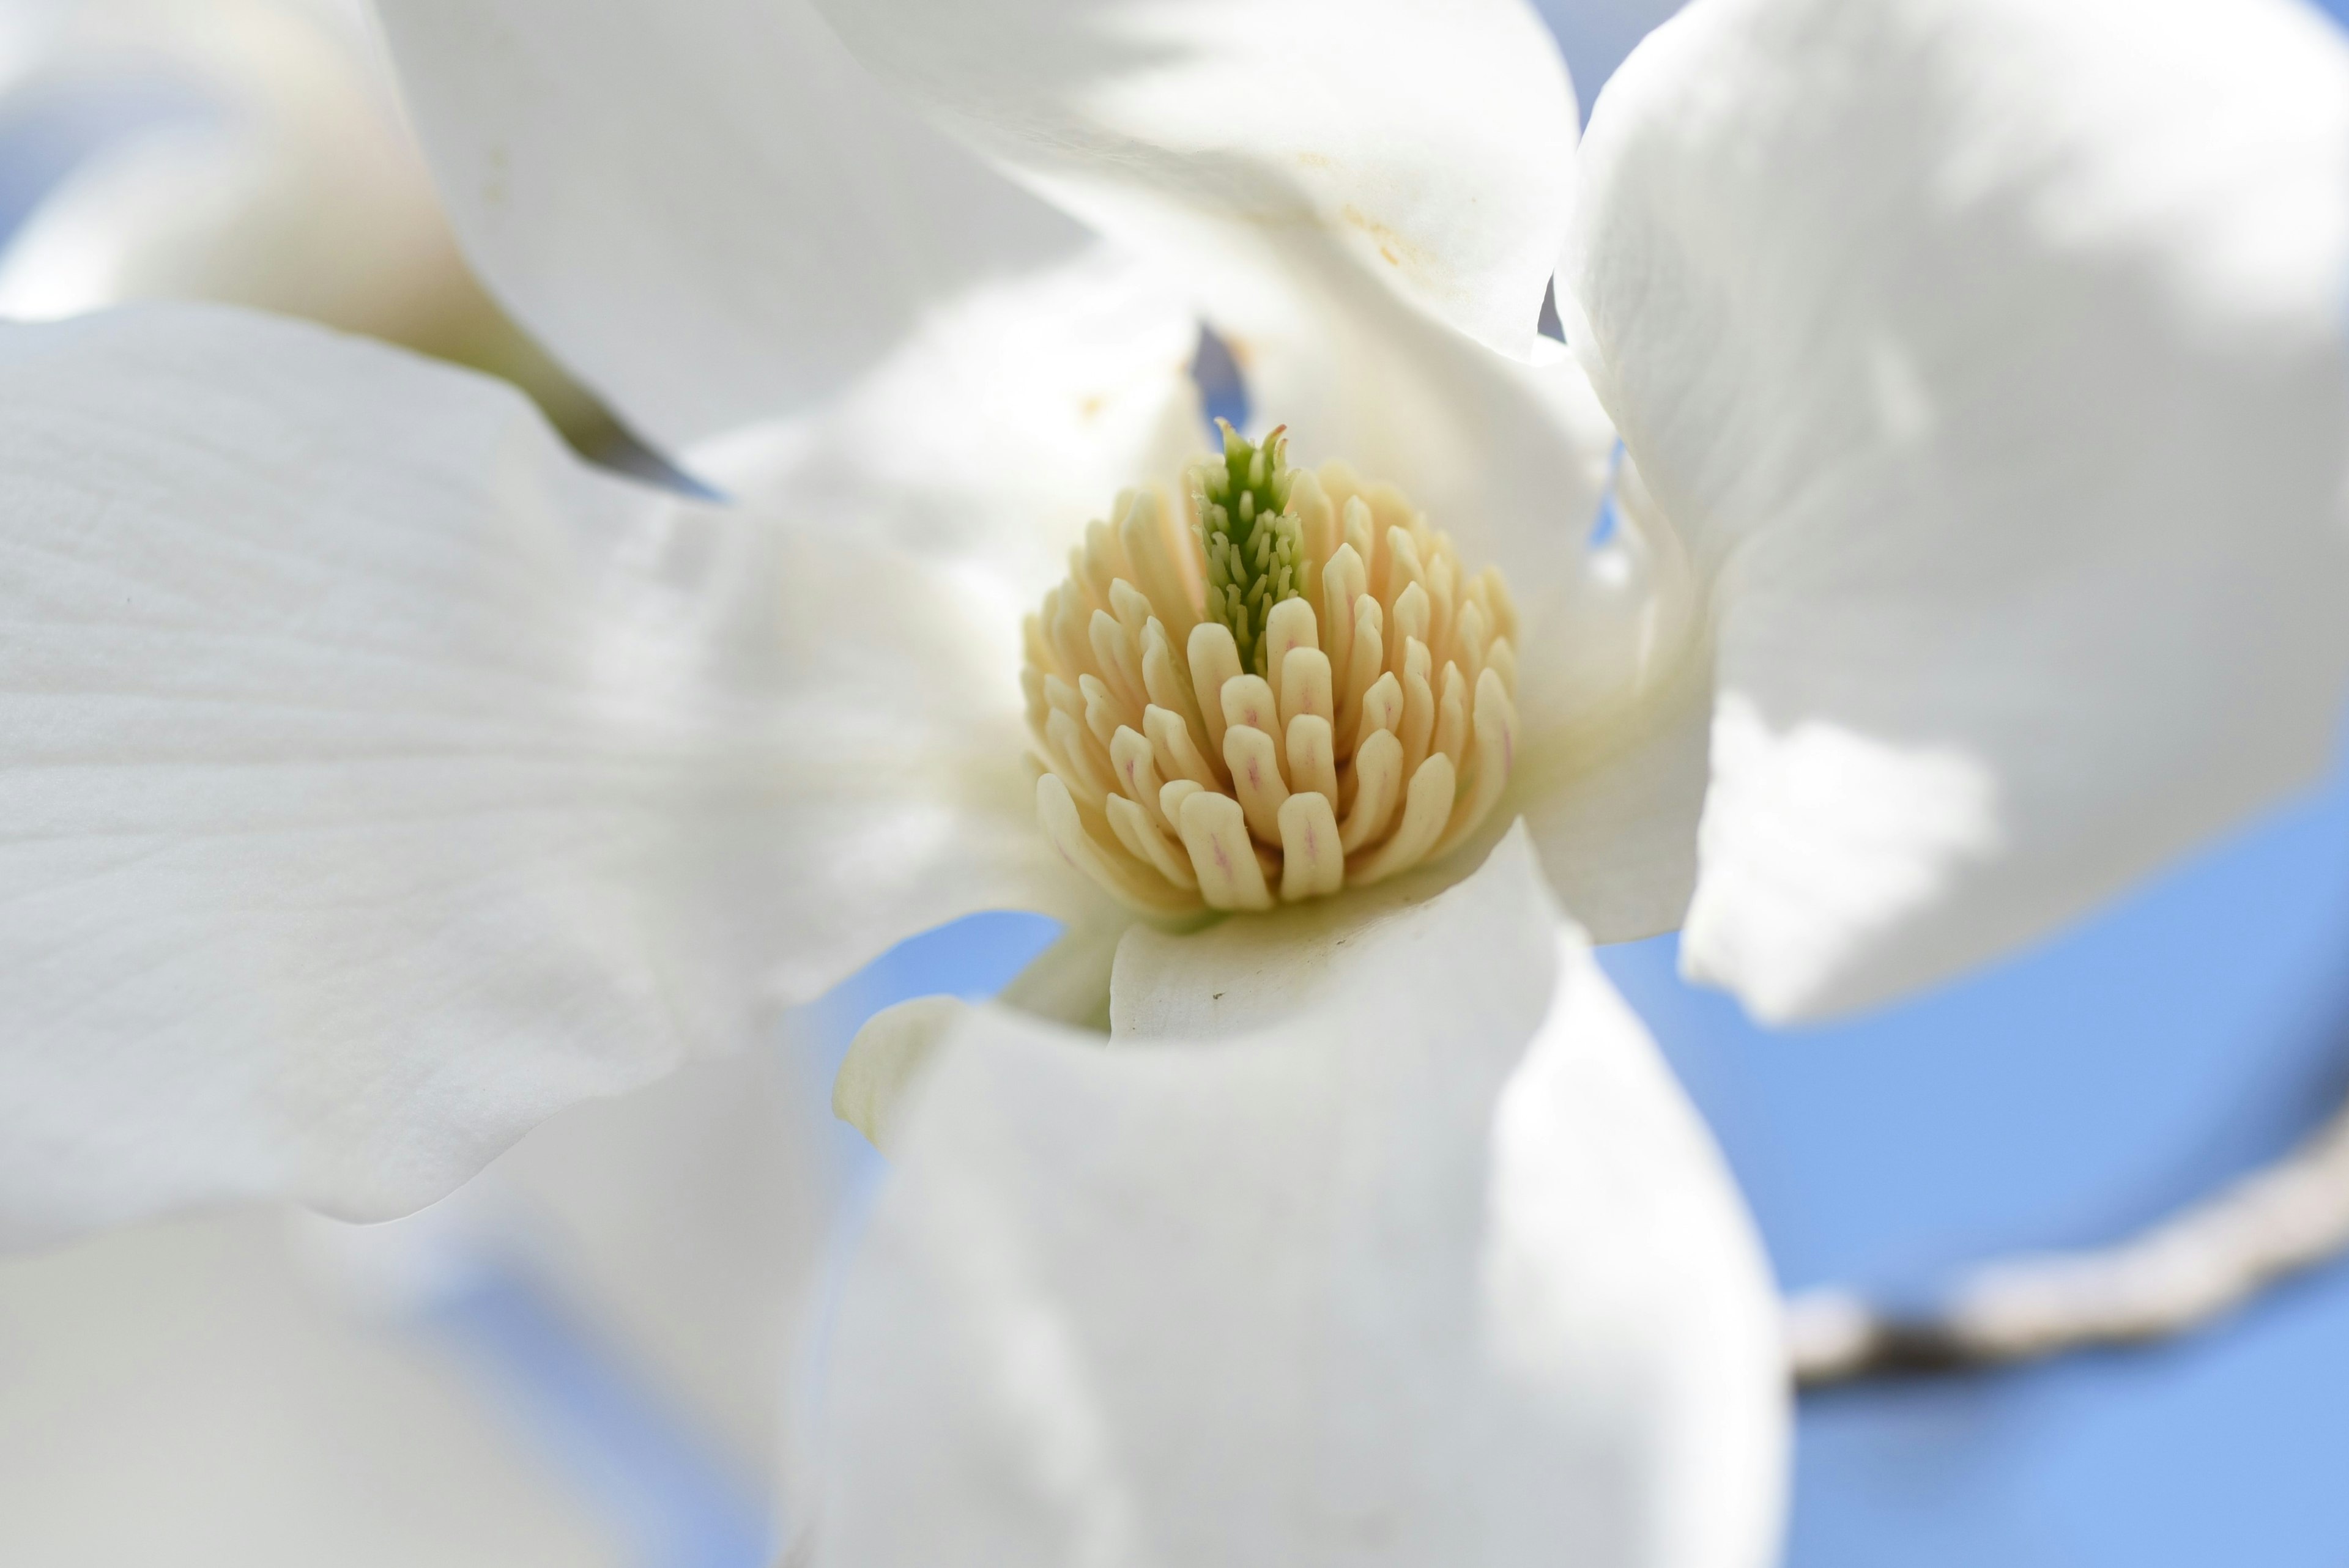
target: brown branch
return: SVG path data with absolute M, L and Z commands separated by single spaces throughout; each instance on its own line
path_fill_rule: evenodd
M 1831 1286 L 1795 1294 L 1787 1303 L 1787 1335 L 1797 1383 L 1811 1388 L 1876 1377 L 1962 1371 L 2032 1360 L 2086 1347 L 2144 1343 L 2201 1326 L 2227 1314 L 2271 1284 L 2349 1251 L 2349 1105 L 2284 1158 L 2113 1247 L 2017 1257 L 1975 1271 L 1938 1311 L 1911 1316 L 1882 1312 L 1851 1291 Z

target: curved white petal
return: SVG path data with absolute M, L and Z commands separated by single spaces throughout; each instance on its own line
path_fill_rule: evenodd
M 507 306 L 645 436 L 668 449 L 810 404 L 878 360 L 936 304 L 977 284 L 1066 257 L 1084 242 L 1077 227 L 924 124 L 854 63 L 803 0 L 385 0 L 379 9 L 419 134 L 467 252 Z
M 628 1561 L 628 1526 L 673 1543 L 716 1511 L 703 1491 L 660 1503 L 651 1473 L 596 1496 L 575 1490 L 587 1467 L 628 1464 L 626 1444 L 666 1441 L 748 1480 L 770 1472 L 779 1448 L 777 1391 L 789 1377 L 793 1327 L 828 1217 L 819 1171 L 824 1153 L 780 1053 L 756 1052 L 695 1065 L 649 1089 L 554 1118 L 454 1200 L 403 1222 L 354 1227 L 264 1205 L 136 1227 L 47 1253 L 0 1258 L 0 1330 L 10 1348 L 7 1397 L 0 1405 L 0 1554 L 15 1563 L 232 1563 L 258 1568 L 601 1568 Z M 654 1409 L 575 1432 L 580 1408 L 617 1380 L 650 1394 Z M 590 1340 L 577 1377 L 533 1376 L 522 1358 L 563 1350 L 563 1321 Z M 549 1427 L 570 1432 L 578 1448 L 551 1450 Z
M 2043 933 L 2188 845 L 2312 780 L 2326 764 L 2349 662 L 2349 552 L 2341 507 L 2349 423 L 2343 310 L 2349 282 L 2349 47 L 2313 13 L 2284 0 L 2080 0 L 2058 6 L 2021 0 L 1700 0 L 1633 54 L 1593 116 L 1568 281 L 1587 319 L 1568 325 L 1643 474 L 1713 588 L 1721 697 L 1686 963 L 1774 1018 L 1857 1006 L 1939 978 Z
M 53 1253 L 0 1259 L 0 1327 L 12 1349 L 8 1399 L 0 1403 L 0 1512 L 8 1558 L 18 1563 L 337 1564 L 342 1568 L 492 1568 L 613 1563 L 605 1531 L 540 1456 L 517 1444 L 451 1371 L 457 1363 L 351 1315 L 311 1286 L 281 1214 L 254 1209 L 129 1230 Z
M 950 562 L 966 583 L 983 588 L 1007 637 L 1061 578 L 1089 521 L 1109 516 L 1119 490 L 1149 482 L 1176 486 L 1182 463 L 1205 448 L 1207 431 L 1189 368 L 1199 330 L 1193 311 L 1154 270 L 1096 243 L 1065 263 L 974 288 L 933 310 L 900 346 L 820 410 L 744 428 L 686 450 L 685 462 L 732 497 Z M 1003 679 L 1016 682 L 1016 657 Z
M 900 1161 L 846 1284 L 830 1379 L 832 1479 L 816 1529 L 815 1561 L 874 1568 L 980 1563 L 1277 1565 L 1346 1561 L 1759 1568 L 1773 1556 L 1788 1433 L 1776 1307 L 1755 1238 L 1717 1154 L 1641 1030 L 1550 903 L 1521 834 L 1472 879 L 1423 903 L 1230 922 L 1199 937 L 1130 936 L 1118 968 L 1123 1040 L 1110 1047 L 989 1008 L 951 1037 L 904 1112 Z
M 1433 8 L 1386 0 L 1117 0 L 1105 5 L 1066 0 L 817 0 L 843 39 L 880 75 L 906 88 L 979 147 L 1103 231 L 1167 256 L 1220 315 L 1243 320 L 1253 273 L 1338 257 L 1481 342 L 1521 359 L 1533 354 L 1538 312 L 1566 222 L 1576 119 L 1572 90 L 1547 31 L 1519 0 L 1464 0 Z
M 10 522 L 0 560 L 0 1233 L 19 1240 L 207 1198 L 280 1191 L 347 1216 L 382 1216 L 434 1198 L 560 1104 L 643 1082 L 694 1044 L 729 1041 L 764 1004 L 811 995 L 907 932 L 1071 882 L 1034 826 L 1006 631 L 966 626 L 959 594 L 917 562 L 840 533 L 687 502 L 580 466 L 508 388 L 298 325 L 216 308 L 160 307 L 0 332 L 0 479 Z

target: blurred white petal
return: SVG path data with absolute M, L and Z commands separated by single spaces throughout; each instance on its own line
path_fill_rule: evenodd
M 13 1563 L 166 1563 L 228 1568 L 311 1568 L 315 1564 L 584 1564 L 646 1561 L 646 1542 L 764 1525 L 760 1492 L 778 1453 L 777 1401 L 824 1210 L 803 1114 L 782 1063 L 769 1052 L 696 1065 L 637 1096 L 581 1107 L 538 1130 L 460 1199 L 398 1224 L 357 1227 L 267 1210 L 203 1216 L 127 1231 L 39 1256 L 0 1259 L 0 1326 L 13 1350 L 5 1400 L 0 1400 L 0 1556 Z
M 1511 0 L 1463 0 L 1434 9 L 1386 0 L 1120 0 L 1099 5 L 1063 0 L 818 0 L 843 37 L 874 70 L 935 108 L 953 128 L 1104 232 L 1164 258 L 1223 319 L 1244 325 L 1263 312 L 1246 304 L 1262 274 L 1340 263 L 1355 268 L 1477 340 L 1517 358 L 1532 356 L 1538 313 L 1566 222 L 1577 115 L 1556 46 L 1531 10 Z
M 976 284 L 1063 259 L 1084 243 L 1077 227 L 926 126 L 851 60 L 804 0 L 384 0 L 380 10 L 410 110 L 467 252 L 510 309 L 647 438 L 671 450 L 740 425 L 799 410 L 871 366 L 936 304 Z
M 584 435 L 599 429 L 600 412 L 497 309 L 468 271 L 360 21 L 306 0 L 104 0 L 51 9 L 15 58 L 1 103 L 33 121 L 118 112 L 122 117 L 36 205 L 0 253 L 0 315 L 48 320 L 131 301 L 212 300 L 293 314 L 493 371 L 525 387 L 565 428 Z
M 433 1355 L 355 1319 L 309 1286 L 277 1213 L 252 1210 L 127 1231 L 56 1254 L 0 1260 L 0 1331 L 11 1347 L 6 1400 L 0 1402 L 0 1552 L 19 1563 L 171 1563 L 187 1568 L 305 1568 L 326 1562 L 352 1568 L 623 1568 L 624 1555 L 545 1470 L 505 1436 Z
M 277 1191 L 354 1217 L 401 1212 L 441 1193 L 555 1108 L 645 1082 L 692 1047 L 731 1044 L 768 1005 L 815 993 L 899 936 L 976 908 L 1051 904 L 1070 877 L 1035 828 L 1005 629 L 968 627 L 959 596 L 917 562 L 844 534 L 712 509 L 585 469 L 506 387 L 316 329 L 214 307 L 155 307 L 0 333 L 0 462 L 13 525 L 0 566 L 9 759 L 0 777 L 0 1005 L 14 1025 L 0 1061 L 0 1228 L 16 1241 L 202 1200 Z
M 2314 779 L 2326 765 L 2349 663 L 2349 552 L 2341 510 L 2349 412 L 2342 314 L 2349 264 L 2349 47 L 2320 16 L 2286 1 L 1916 0 L 1863 7 L 1810 0 L 1701 0 L 1628 60 L 1593 117 L 1568 280 L 1588 319 L 1568 325 L 1645 479 L 1713 589 L 1721 698 L 1686 963 L 1773 1018 L 1858 1006 L 1944 977 L 2045 932 L 2190 844 Z
M 1474 878 L 1423 903 L 1328 903 L 1181 938 L 1134 933 L 1119 956 L 1119 1040 L 1110 1047 L 990 1008 L 950 1037 L 903 1112 L 900 1160 L 846 1284 L 830 1383 L 832 1479 L 817 1532 L 817 1560 L 878 1568 L 970 1562 L 1279 1564 L 1335 1560 L 1759 1568 L 1774 1554 L 1788 1430 L 1776 1308 L 1756 1240 L 1720 1158 L 1641 1030 L 1551 904 L 1523 835 L 1512 836 Z

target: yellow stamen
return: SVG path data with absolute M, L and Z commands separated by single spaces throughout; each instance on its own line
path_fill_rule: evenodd
M 1464 573 L 1452 543 L 1390 486 L 1364 484 L 1343 464 L 1289 470 L 1281 431 L 1256 446 L 1226 428 L 1224 451 L 1186 472 L 1187 530 L 1157 488 L 1121 494 L 1112 520 L 1090 526 L 1063 582 L 1028 623 L 1023 685 L 1039 760 L 1039 818 L 1064 857 L 1127 904 L 1150 914 L 1269 908 L 1390 877 L 1454 848 L 1496 807 L 1516 754 L 1516 614 L 1496 570 Z

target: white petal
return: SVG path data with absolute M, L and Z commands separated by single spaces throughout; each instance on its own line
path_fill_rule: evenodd
M 686 451 L 687 464 L 733 497 L 806 521 L 885 540 L 953 563 L 968 583 L 985 583 L 1007 636 L 1061 578 L 1090 520 L 1108 517 L 1119 490 L 1151 481 L 1174 488 L 1182 463 L 1204 448 L 1206 429 L 1188 368 L 1199 331 L 1192 310 L 1155 271 L 1098 243 L 1064 264 L 976 288 L 932 312 L 901 346 L 823 409 L 742 429 Z
M 764 1051 L 693 1066 L 644 1093 L 581 1107 L 540 1129 L 457 1198 L 403 1222 L 354 1227 L 264 1206 L 140 1226 L 37 1255 L 0 1258 L 0 1326 L 12 1357 L 0 1424 L 0 1530 L 9 1562 L 478 1568 L 614 1563 L 623 1521 L 675 1542 L 680 1525 L 718 1523 L 705 1488 L 664 1501 L 647 1467 L 595 1497 L 574 1489 L 592 1466 L 645 1467 L 665 1446 L 748 1480 L 769 1473 L 778 1453 L 776 1392 L 790 1372 L 792 1325 L 827 1219 L 816 1171 L 826 1146 L 800 1125 L 786 1062 Z M 620 1409 L 581 1434 L 581 1406 L 605 1398 L 613 1377 L 652 1396 L 652 1411 Z M 533 1321 L 549 1308 L 587 1344 L 585 1367 L 568 1359 L 562 1325 Z
M 1554 44 L 1531 10 L 1510 0 L 1462 0 L 1436 8 L 1378 0 L 1118 0 L 1106 5 L 1065 0 L 818 0 L 842 36 L 869 66 L 937 109 L 948 124 L 1103 231 L 1164 253 L 1223 315 L 1245 318 L 1232 296 L 1249 288 L 1249 272 L 1341 260 L 1480 341 L 1518 358 L 1532 356 L 1539 307 L 1564 230 L 1576 117 L 1571 90 Z
M 1860 7 L 1814 0 L 1707 0 L 1658 31 L 1619 71 L 1592 120 L 1568 280 L 1588 321 L 1568 325 L 1648 482 L 1712 585 L 1722 696 L 1686 963 L 1774 1018 L 1857 1006 L 1946 975 L 2044 933 L 2194 842 L 2313 780 L 2326 764 L 2349 660 L 2349 566 L 2341 507 L 2349 409 L 2342 314 L 2349 262 L 2349 47 L 2314 14 L 2282 1 L 1913 0 Z
M 1572 916 L 1599 942 L 1632 941 L 1676 930 L 1683 921 L 1696 880 L 1697 828 L 1707 785 L 1712 692 L 1703 669 L 1693 662 L 1682 665 L 1673 676 L 1641 689 L 1637 704 L 1608 724 L 1555 728 L 1546 736 L 1529 736 L 1511 793 L 1541 854 L 1546 875 Z
M 1075 226 L 922 123 L 852 61 L 804 0 L 387 0 L 380 8 L 411 111 L 467 252 L 509 308 L 647 437 L 667 449 L 807 405 L 870 366 L 936 304 L 978 283 L 1063 257 L 1083 242 Z
M 279 1213 L 251 1210 L 126 1231 L 51 1254 L 0 1259 L 0 1326 L 13 1349 L 9 1398 L 0 1405 L 0 1494 L 9 1558 L 17 1563 L 333 1564 L 345 1568 L 512 1568 L 515 1564 L 610 1562 L 605 1533 L 543 1460 L 512 1440 L 440 1357 L 347 1313 L 311 1287 Z
M 913 997 L 879 1010 L 859 1028 L 840 1068 L 832 1093 L 832 1108 L 836 1118 L 857 1128 L 876 1149 L 885 1151 L 895 1147 L 890 1133 L 899 1105 L 932 1056 L 938 1042 L 961 1018 L 968 1005 L 954 995 L 933 995 Z
M 642 1083 L 694 1045 L 730 1043 L 764 1005 L 813 994 L 900 936 L 972 909 L 1019 904 L 1073 882 L 1037 833 L 1003 633 L 966 628 L 957 599 L 917 562 L 842 534 L 698 505 L 580 467 L 508 388 L 353 340 L 226 309 L 160 307 L 0 333 L 0 477 L 11 521 L 0 563 L 0 1010 L 12 1023 L 0 1059 L 0 1233 L 20 1239 L 208 1198 L 280 1191 L 347 1216 L 380 1216 L 429 1202 L 560 1104 Z
M 1718 1155 L 1643 1034 L 1549 902 L 1520 834 L 1475 878 L 1429 901 L 1349 921 L 1323 907 L 1293 920 L 1233 921 L 1197 938 L 1130 936 L 1119 967 L 1124 1025 L 1203 1026 L 1217 1038 L 1098 1045 L 989 1008 L 952 1037 L 905 1112 L 901 1160 L 846 1285 L 830 1381 L 834 1470 L 817 1534 L 817 1560 L 880 1568 L 954 1563 L 1287 1564 L 1339 1561 L 1758 1568 L 1772 1558 L 1788 1434 L 1775 1305 L 1755 1239 Z

